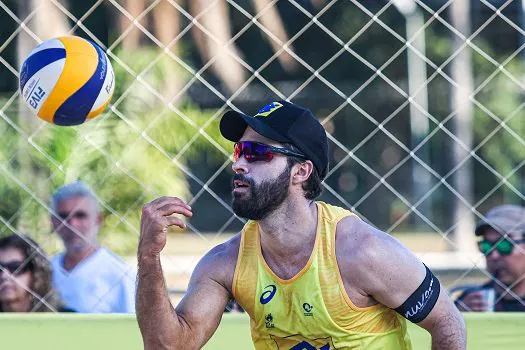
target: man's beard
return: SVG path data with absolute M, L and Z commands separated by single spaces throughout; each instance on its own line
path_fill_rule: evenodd
M 265 219 L 268 215 L 274 211 L 284 202 L 288 195 L 291 168 L 288 165 L 285 169 L 276 179 L 264 181 L 257 186 L 252 178 L 248 178 L 241 174 L 234 174 L 233 181 L 238 180 L 250 185 L 248 193 L 238 194 L 234 192 L 233 196 L 232 207 L 234 213 L 240 217 L 253 220 L 260 220 Z M 247 198 L 242 198 L 242 196 L 247 196 Z

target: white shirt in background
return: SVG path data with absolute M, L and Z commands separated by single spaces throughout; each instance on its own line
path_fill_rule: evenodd
M 66 306 L 78 312 L 87 313 L 135 313 L 135 288 L 136 272 L 115 254 L 104 248 L 100 248 L 83 260 L 70 271 L 66 271 L 63 267 L 64 253 L 59 254 L 50 259 L 53 271 L 53 284 Z

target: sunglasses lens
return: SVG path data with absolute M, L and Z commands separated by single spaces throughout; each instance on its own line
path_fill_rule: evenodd
M 267 146 L 263 144 L 258 144 L 252 143 L 251 146 L 251 161 L 268 161 L 272 159 L 272 154 L 268 147 L 269 146 Z
M 78 211 L 73 214 L 74 217 L 78 219 L 85 219 L 87 217 L 87 213 L 83 211 Z
M 13 262 L 9 263 L 0 265 L 1 266 L 10 273 L 13 274 L 16 272 L 22 272 L 23 269 L 21 269 L 23 263 L 21 262 Z
M 236 143 L 234 147 L 234 160 L 238 160 L 241 155 L 244 155 L 245 159 L 249 162 L 260 161 L 269 161 L 274 157 L 268 146 L 264 144 L 253 142 L 246 141 Z
M 513 243 L 510 241 L 505 239 L 498 243 L 497 249 L 499 254 L 502 255 L 508 255 L 512 252 L 513 248 Z
M 236 161 L 240 158 L 242 151 L 242 147 L 240 143 L 235 143 L 234 146 L 234 152 L 233 157 L 235 162 Z
M 80 219 L 85 219 L 88 215 L 86 212 L 82 211 L 79 211 L 71 213 L 68 212 L 58 213 L 58 216 L 64 221 L 68 219 L 73 219 L 71 218 Z
M 478 243 L 479 249 L 484 255 L 488 255 L 493 251 L 494 247 L 498 252 L 499 254 L 503 256 L 511 254 L 513 250 L 514 246 L 512 242 L 510 240 L 504 239 L 503 241 L 497 242 L 482 241 Z
M 478 243 L 479 249 L 484 255 L 488 255 L 491 250 L 492 246 L 490 242 L 486 241 L 482 241 Z

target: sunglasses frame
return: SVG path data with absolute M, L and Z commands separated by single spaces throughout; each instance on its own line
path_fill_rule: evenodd
M 76 218 L 80 219 L 84 219 L 88 217 L 89 215 L 88 213 L 82 210 L 78 210 L 80 211 L 75 211 L 67 213 L 63 213 L 57 212 L 56 215 L 60 220 L 65 221 L 69 219 Z
M 266 147 L 270 153 L 269 159 L 252 159 L 245 157 L 246 160 L 250 163 L 258 161 L 263 161 L 268 162 L 273 159 L 273 153 L 276 153 L 288 156 L 292 156 L 304 159 L 308 158 L 303 154 L 292 150 L 287 148 L 271 146 L 260 142 L 252 141 L 239 141 L 234 144 L 234 161 L 237 161 L 240 157 L 244 155 L 243 148 L 242 144 L 246 143 L 258 146 Z M 235 149 L 240 146 L 240 149 L 238 157 L 235 156 Z
M 5 264 L 1 263 L 0 264 L 0 272 L 7 271 L 12 275 L 18 276 L 26 272 L 31 269 L 31 262 L 17 261 L 13 261 L 15 262 L 10 262 Z M 11 268 L 16 265 L 16 268 Z
M 477 242 L 478 248 L 483 255 L 487 256 L 489 255 L 495 250 L 497 251 L 499 255 L 504 256 L 506 256 L 511 255 L 514 250 L 515 246 L 522 243 L 525 243 L 525 239 L 513 240 L 507 238 L 503 238 L 495 242 L 493 242 L 486 240 L 479 241 Z M 508 242 L 509 245 L 510 243 L 510 250 L 507 252 L 502 252 L 499 248 L 502 242 Z M 489 244 L 490 248 L 485 253 L 481 246 L 485 244 Z

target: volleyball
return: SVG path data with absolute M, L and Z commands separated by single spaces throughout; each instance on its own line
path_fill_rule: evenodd
M 65 36 L 46 40 L 34 48 L 24 61 L 21 68 L 19 80 L 19 86 L 22 98 L 29 108 L 40 118 L 49 123 L 65 126 L 78 125 L 101 114 L 109 103 L 113 94 L 115 83 L 114 71 L 108 58 L 104 52 L 99 46 L 92 42 L 77 36 Z

